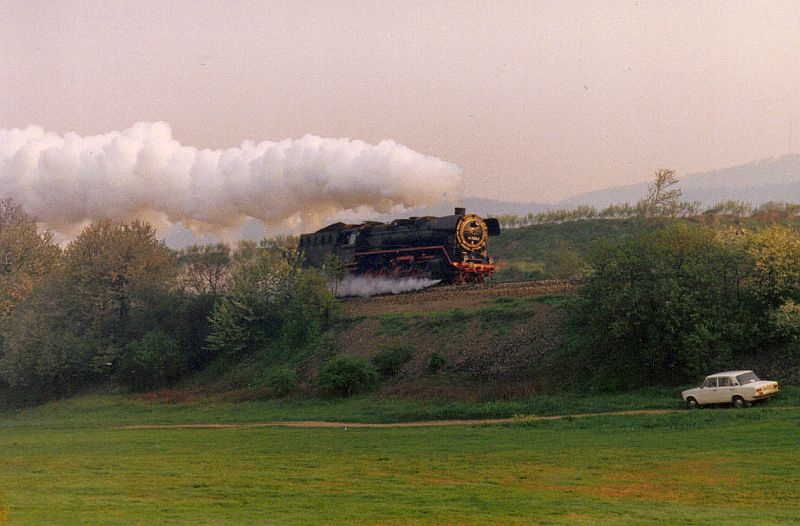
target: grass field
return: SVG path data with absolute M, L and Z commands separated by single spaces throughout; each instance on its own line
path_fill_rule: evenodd
M 93 396 L 0 415 L 0 522 L 11 524 L 613 524 L 733 524 L 748 520 L 763 524 L 798 524 L 797 496 L 800 492 L 800 411 L 786 399 L 775 404 L 743 410 L 719 409 L 641 415 L 572 417 L 556 420 L 517 419 L 510 424 L 431 427 L 373 428 L 309 428 L 263 427 L 130 429 L 127 424 L 250 423 L 282 419 L 333 419 L 349 421 L 379 421 L 437 417 L 457 410 L 447 404 L 433 404 L 412 414 L 403 403 L 385 403 L 366 398 L 342 402 L 267 403 L 230 405 L 207 403 L 163 404 L 112 396 Z M 569 406 L 576 410 L 619 409 L 631 399 L 610 397 L 595 399 L 577 398 L 558 407 L 551 401 L 551 412 Z M 482 416 L 500 416 L 514 407 L 482 409 Z M 659 405 L 660 398 L 649 393 L 641 405 Z

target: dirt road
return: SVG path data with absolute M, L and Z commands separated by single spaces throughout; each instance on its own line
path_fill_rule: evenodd
M 252 423 L 206 423 L 184 424 L 147 424 L 122 426 L 118 429 L 136 430 L 151 429 L 235 429 L 273 427 L 306 428 L 401 428 L 455 426 L 496 425 L 565 419 L 570 418 L 583 418 L 603 416 L 626 416 L 670 414 L 681 410 L 675 409 L 661 409 L 657 410 L 638 410 L 596 413 L 544 416 L 524 416 L 508 418 L 483 419 L 440 420 L 388 423 L 367 423 L 312 421 L 283 421 Z

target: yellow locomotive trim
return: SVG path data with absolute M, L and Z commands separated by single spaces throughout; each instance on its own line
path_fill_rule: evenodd
M 456 237 L 460 246 L 472 251 L 480 249 L 486 246 L 488 235 L 488 229 L 484 220 L 480 217 L 474 214 L 470 214 L 462 217 L 459 221 L 456 227 Z

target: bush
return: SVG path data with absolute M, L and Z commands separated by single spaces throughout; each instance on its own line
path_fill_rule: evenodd
M 439 352 L 433 352 L 430 356 L 428 363 L 428 371 L 432 374 L 437 373 L 440 369 L 446 365 L 446 361 L 443 355 Z
M 117 369 L 118 381 L 124 385 L 139 391 L 167 386 L 180 378 L 183 370 L 183 360 L 178 343 L 169 335 L 161 331 L 154 331 L 146 334 L 140 339 L 129 343 L 122 352 Z
M 396 375 L 401 369 L 415 354 L 415 350 L 413 346 L 400 344 L 383 349 L 372 358 L 373 363 L 381 375 L 386 378 Z
M 344 396 L 348 396 L 371 389 L 377 382 L 379 378 L 378 372 L 366 359 L 349 355 L 338 355 L 327 362 L 323 365 L 318 375 L 317 382 L 320 387 L 329 393 Z
M 292 368 L 287 366 L 281 366 L 272 370 L 268 375 L 265 382 L 270 391 L 273 396 L 282 397 L 286 396 L 292 392 L 296 387 L 298 383 L 296 371 Z

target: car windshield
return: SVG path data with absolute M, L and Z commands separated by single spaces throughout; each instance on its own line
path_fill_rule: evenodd
M 759 381 L 759 379 L 754 372 L 748 372 L 737 376 L 737 380 L 741 386 L 742 385 Z

